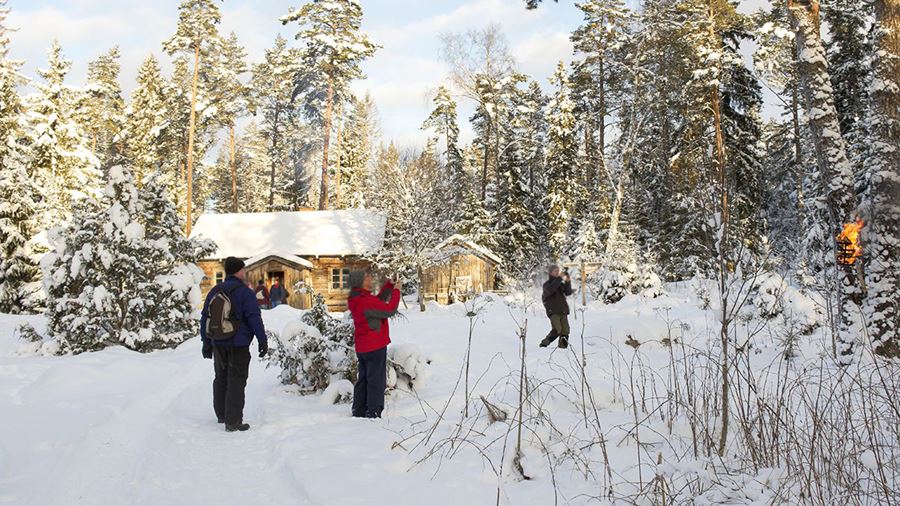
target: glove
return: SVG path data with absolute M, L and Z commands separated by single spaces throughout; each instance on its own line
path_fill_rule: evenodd
M 202 355 L 204 359 L 212 359 L 213 357 L 213 352 L 212 345 L 209 343 L 204 343 L 202 349 Z
M 259 352 L 259 358 L 265 358 L 268 352 L 268 347 L 266 343 L 260 343 L 258 348 Z

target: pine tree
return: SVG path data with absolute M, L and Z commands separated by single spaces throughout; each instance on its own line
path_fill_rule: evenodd
M 186 150 L 185 185 L 186 191 L 186 233 L 189 237 L 193 221 L 193 188 L 196 124 L 198 97 L 198 86 L 201 65 L 205 67 L 204 75 L 210 75 L 214 61 L 214 55 L 223 45 L 216 26 L 221 22 L 221 15 L 216 0 L 183 0 L 179 6 L 179 20 L 175 34 L 164 43 L 163 47 L 170 56 L 177 54 L 193 56 L 193 72 L 191 83 L 188 135 Z
M 464 172 L 462 156 L 459 147 L 459 130 L 456 101 L 451 97 L 450 92 L 445 86 L 440 86 L 433 101 L 434 109 L 421 127 L 426 130 L 433 130 L 437 136 L 444 138 L 445 146 L 443 154 L 443 160 L 445 176 L 441 181 L 443 186 L 442 191 L 446 199 L 446 218 L 450 224 L 455 224 L 460 221 L 462 214 L 462 207 L 465 196 L 467 179 Z
M 576 68 L 574 83 L 579 110 L 579 122 L 583 128 L 585 143 L 585 156 L 588 160 L 587 177 L 584 185 L 591 197 L 599 196 L 600 185 L 604 180 L 607 118 L 621 99 L 623 77 L 627 71 L 623 57 L 626 53 L 622 50 L 629 42 L 629 30 L 633 15 L 621 0 L 587 0 L 576 5 L 584 15 L 584 23 L 574 31 L 571 37 L 576 53 L 584 55 L 585 59 Z
M 65 85 L 64 81 L 72 62 L 65 59 L 58 42 L 54 41 L 49 51 L 48 69 L 37 71 L 45 83 L 35 85 L 39 93 L 29 98 L 28 137 L 31 153 L 28 174 L 40 189 L 42 197 L 39 206 L 41 213 L 40 230 L 59 224 L 69 216 L 76 200 L 96 195 L 100 175 L 98 169 L 99 161 L 90 151 L 83 131 L 73 118 L 80 92 Z
M 871 50 L 867 37 L 871 29 L 873 13 L 871 0 L 822 0 L 822 15 L 829 28 L 829 38 L 824 42 L 830 80 L 834 91 L 834 101 L 838 116 L 842 134 L 848 136 L 856 123 L 864 117 L 867 98 L 867 84 L 869 80 L 869 55 Z
M 547 204 L 551 259 L 558 260 L 567 256 L 571 252 L 570 235 L 570 228 L 575 210 L 572 203 L 579 190 L 576 185 L 578 145 L 575 135 L 574 103 L 571 98 L 571 90 L 568 75 L 564 64 L 560 61 L 551 82 L 555 88 L 553 96 L 547 107 L 548 141 L 546 170 L 548 182 Z
M 119 136 L 124 127 L 124 114 L 125 104 L 119 83 L 120 67 L 120 52 L 118 47 L 114 47 L 88 64 L 88 75 L 87 84 L 81 97 L 80 113 L 78 119 L 90 139 L 91 152 L 100 160 L 100 169 L 104 173 L 114 164 L 118 163 L 123 151 Z
M 203 273 L 193 262 L 212 251 L 212 245 L 184 238 L 175 208 L 165 196 L 165 187 L 151 178 L 140 195 L 129 171 L 114 166 L 109 172 L 107 187 L 101 201 L 80 201 L 72 219 L 65 227 L 53 229 L 50 235 L 52 250 L 42 261 L 48 301 L 48 331 L 60 341 L 60 352 L 82 353 L 120 344 L 137 351 L 145 351 L 179 344 L 196 333 L 195 312 L 201 301 L 199 286 Z
M 356 0 L 314 0 L 297 10 L 291 11 L 281 19 L 283 25 L 295 21 L 301 28 L 295 39 L 303 41 L 304 47 L 301 51 L 303 71 L 295 73 L 295 85 L 298 90 L 304 90 L 308 98 L 318 102 L 320 96 L 317 92 L 323 85 L 325 89 L 324 102 L 320 104 L 324 110 L 322 175 L 319 204 L 319 210 L 328 208 L 329 185 L 328 180 L 330 147 L 333 109 L 336 102 L 341 103 L 340 97 L 346 96 L 350 82 L 364 77 L 359 65 L 374 54 L 377 47 L 360 28 L 363 15 L 361 4 Z
M 20 313 L 30 309 L 28 301 L 28 286 L 36 279 L 37 267 L 29 255 L 28 242 L 34 232 L 36 208 L 35 200 L 36 190 L 26 172 L 26 149 L 20 141 L 22 134 L 21 124 L 22 106 L 16 90 L 25 80 L 19 73 L 22 62 L 8 59 L 9 47 L 5 19 L 9 11 L 4 5 L 6 1 L 0 1 L 0 313 Z
M 238 180 L 238 173 L 235 155 L 236 144 L 235 132 L 237 120 L 246 113 L 251 106 L 250 101 L 250 91 L 242 80 L 242 76 L 249 70 L 245 61 L 247 55 L 245 50 L 238 42 L 236 35 L 233 31 L 228 38 L 224 40 L 222 51 L 216 66 L 217 72 L 217 84 L 215 88 L 216 95 L 215 99 L 218 115 L 223 126 L 228 129 L 229 162 L 231 170 L 231 212 L 238 212 L 239 207 Z
M 287 174 L 283 171 L 291 166 L 289 160 L 291 155 L 292 137 L 297 130 L 301 112 L 293 98 L 294 85 L 292 80 L 295 71 L 293 66 L 299 55 L 297 51 L 287 47 L 287 41 L 278 35 L 271 49 L 266 50 L 264 62 L 254 65 L 251 86 L 253 93 L 253 101 L 261 118 L 260 125 L 260 134 L 266 142 L 267 148 L 266 156 L 269 163 L 269 184 L 266 192 L 268 211 L 284 208 L 286 203 L 279 195 L 279 189 L 285 185 L 285 180 L 291 178 L 291 174 Z
M 869 170 L 869 187 L 865 204 L 868 223 L 864 229 L 864 241 L 869 254 L 866 270 L 867 297 L 864 308 L 869 333 L 878 353 L 894 357 L 900 356 L 900 271 L 900 76 L 900 4 L 895 0 L 875 0 L 875 10 L 878 26 L 875 35 L 876 58 L 870 90 L 871 102 L 866 122 L 872 145 L 867 163 Z

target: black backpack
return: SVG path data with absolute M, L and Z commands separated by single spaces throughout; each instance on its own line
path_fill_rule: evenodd
M 208 306 L 208 311 L 209 317 L 206 324 L 206 334 L 208 338 L 214 341 L 218 341 L 230 339 L 236 335 L 239 324 L 239 320 L 234 313 L 234 305 L 232 299 L 232 293 L 243 286 L 240 285 L 228 291 L 218 290 L 211 299 Z

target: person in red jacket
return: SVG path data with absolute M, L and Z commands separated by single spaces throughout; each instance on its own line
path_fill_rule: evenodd
M 384 395 L 386 384 L 387 347 L 390 342 L 388 319 L 396 313 L 400 300 L 400 292 L 388 279 L 377 296 L 372 294 L 373 279 L 369 271 L 355 271 L 350 274 L 351 291 L 348 300 L 348 305 L 354 324 L 355 349 L 358 359 L 358 377 L 354 390 L 352 413 L 353 417 L 380 418 L 384 407 Z

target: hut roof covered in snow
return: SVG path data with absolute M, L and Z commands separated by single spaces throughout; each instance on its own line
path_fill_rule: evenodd
M 434 261 L 441 261 L 446 259 L 455 254 L 464 253 L 471 253 L 484 259 L 493 262 L 498 265 L 502 263 L 502 259 L 489 249 L 476 243 L 464 235 L 456 234 L 449 237 L 433 248 L 430 258 Z
M 200 237 L 212 240 L 218 247 L 212 257 L 221 258 L 232 256 L 243 258 L 250 258 L 276 251 L 302 256 L 344 256 L 363 255 L 380 251 L 383 246 L 386 218 L 381 212 L 351 208 L 350 210 L 215 214 L 203 214 L 192 229 L 192 237 Z

